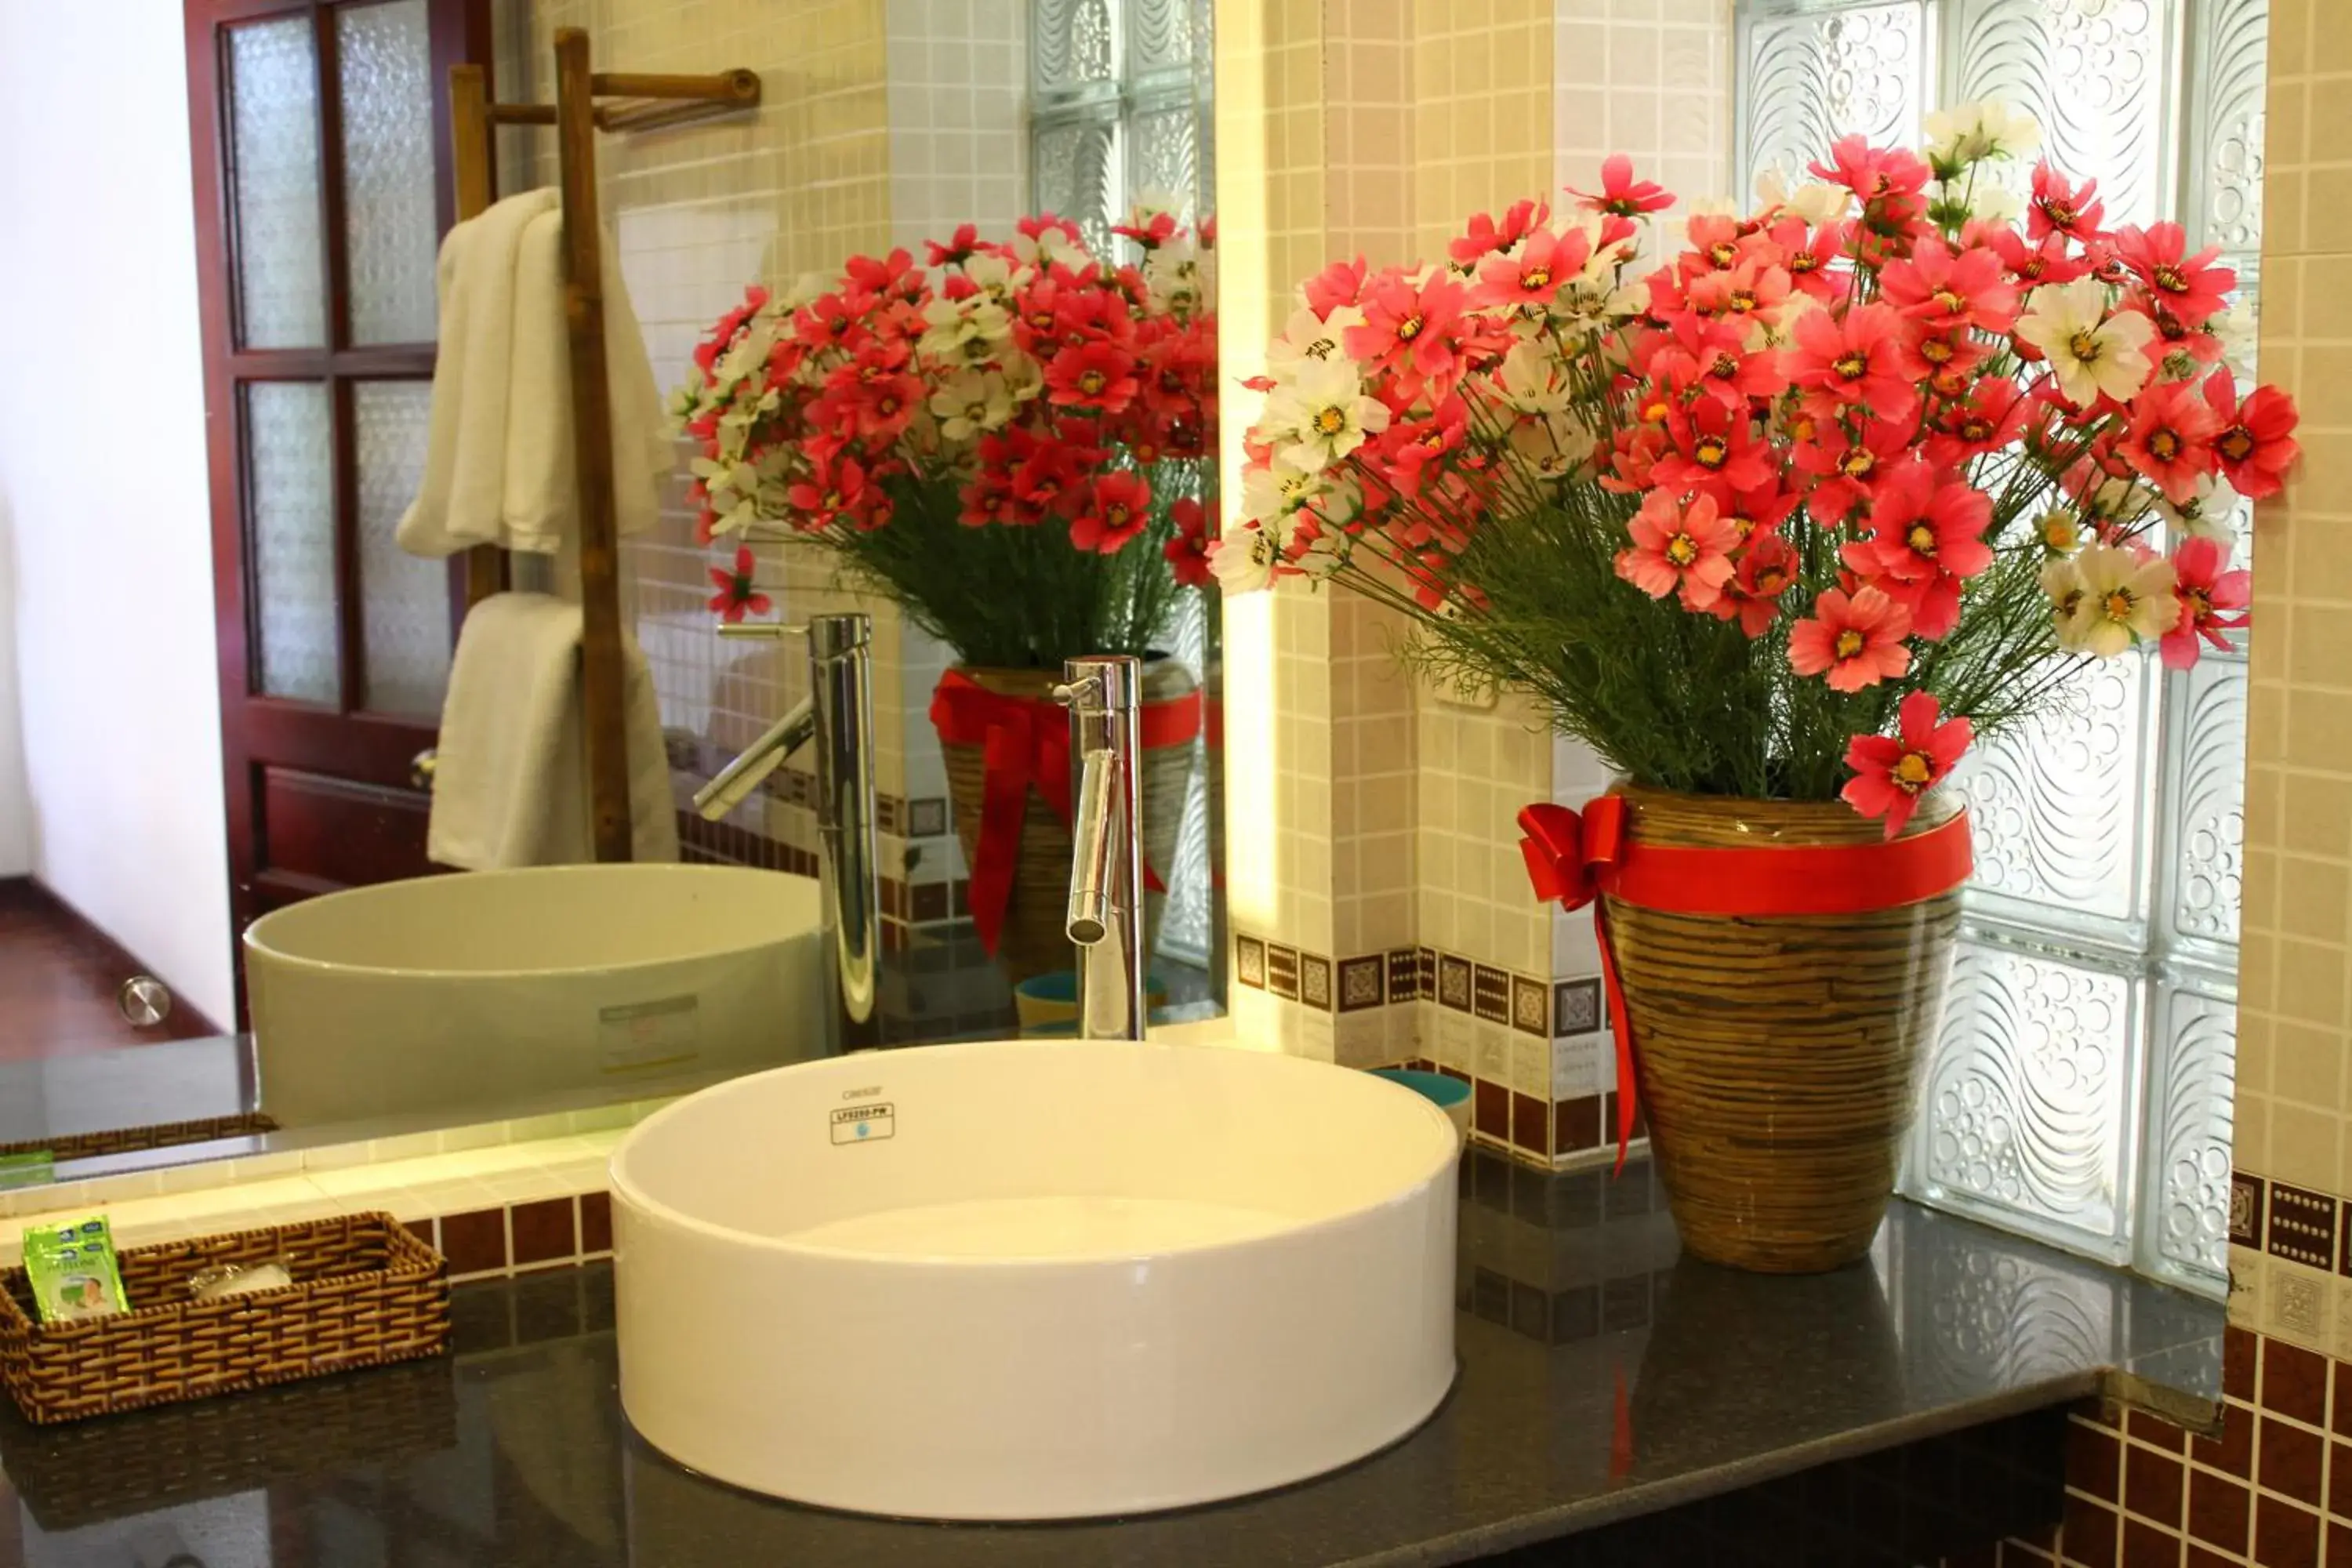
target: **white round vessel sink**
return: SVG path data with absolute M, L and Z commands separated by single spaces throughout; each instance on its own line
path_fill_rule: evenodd
M 242 942 L 264 1109 L 287 1127 L 462 1109 L 525 1106 L 538 1097 L 702 1071 L 748 1071 L 820 1055 L 825 1050 L 819 887 L 814 879 L 742 868 L 667 864 L 604 864 L 448 874 L 352 889 L 278 909 L 249 926 Z
M 1284 1485 L 1342 1466 L 1405 1436 L 1438 1406 L 1453 1380 L 1456 1134 L 1443 1112 L 1412 1092 L 1366 1074 L 1290 1058 L 1209 1047 L 1016 1041 L 866 1053 L 766 1072 L 696 1093 L 640 1123 L 612 1158 L 622 1404 L 636 1430 L 671 1458 L 724 1482 L 814 1505 L 898 1516 L 964 1520 L 1050 1519 L 1139 1512 L 1226 1499 Z

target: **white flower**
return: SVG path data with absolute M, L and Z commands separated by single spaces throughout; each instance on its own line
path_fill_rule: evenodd
M 930 412 L 941 420 L 940 433 L 949 441 L 963 441 L 1001 427 L 1012 418 L 1015 402 L 1001 373 L 964 370 L 952 376 L 929 400 Z
M 1271 584 L 1280 556 L 1280 544 L 1271 533 L 1254 523 L 1246 523 L 1220 536 L 1210 551 L 1210 566 L 1223 591 L 1229 594 L 1261 590 Z
M 2204 330 L 2221 342 L 2223 362 L 2242 382 L 2252 378 L 2256 344 L 2255 308 L 2249 298 L 2242 295 L 2207 320 Z
M 1566 410 L 1572 392 L 1566 368 L 1558 353 L 1546 342 L 1524 339 L 1514 343 L 1500 363 L 1498 383 L 1504 403 L 1515 411 L 1530 415 L 1549 415 Z
M 1531 478 L 1551 480 L 1569 479 L 1594 451 L 1594 437 L 1581 423 L 1564 415 L 1555 414 L 1549 417 L 1525 419 L 1516 424 L 1508 436 L 1509 451 L 1516 465 Z
M 2176 503 L 2159 491 L 2155 503 L 2173 531 L 2189 538 L 2208 538 L 2228 543 L 2235 537 L 2231 521 L 2239 503 L 2239 496 L 2226 478 L 2217 475 L 2200 476 L 2194 493 L 2187 500 Z
M 1192 240 L 1188 237 L 1170 240 L 1145 256 L 1140 270 L 1153 302 L 1179 316 L 1187 316 L 1203 307 L 1209 296 L 1206 269 Z
M 1368 435 L 1388 427 L 1391 413 L 1385 405 L 1365 394 L 1358 367 L 1349 360 L 1314 361 L 1300 361 L 1292 380 L 1277 386 L 1265 405 L 1265 428 L 1276 437 L 1276 452 L 1300 467 L 1319 469 L 1331 466 L 1360 446 Z
M 977 363 L 992 358 L 998 346 L 1010 338 L 1010 317 L 1003 308 L 984 296 L 973 296 L 959 302 L 937 298 L 925 307 L 924 318 L 929 326 L 917 344 L 919 352 L 935 359 Z
M 1930 112 L 1925 119 L 1926 155 L 1939 173 L 1990 157 L 2026 158 L 2041 145 L 2041 128 L 2032 117 L 1999 101 L 1982 101 Z
M 1991 180 L 1982 180 L 1971 201 L 1971 215 L 1984 222 L 2004 227 L 2013 226 L 2025 210 L 2025 199 L 2020 193 L 2009 186 Z
M 1073 239 L 1059 226 L 1047 226 L 1035 237 L 1016 235 L 1011 247 L 1019 259 L 1043 267 L 1058 261 L 1082 272 L 1094 267 L 1094 259 L 1081 240 Z
M 2076 615 L 2086 591 L 2076 556 L 2063 555 L 2047 561 L 2039 573 L 2040 586 L 2051 602 L 2058 645 L 2063 651 L 2084 652 Z
M 1778 165 L 1769 166 L 1756 177 L 1755 189 L 1760 208 L 1778 208 L 1814 227 L 1843 219 L 1853 197 L 1849 188 L 1822 182 L 1808 182 L 1790 187 Z
M 966 258 L 962 264 L 963 275 L 974 284 L 983 295 L 1000 301 L 1012 294 L 1014 285 L 1014 264 L 1003 256 L 992 253 L 977 253 Z
M 2033 290 L 2016 329 L 2016 336 L 2043 352 L 2061 392 L 2077 406 L 2090 406 L 2102 392 L 2120 402 L 2128 400 L 2146 384 L 2155 366 L 2145 351 L 2155 331 L 2147 315 L 2134 310 L 2106 316 L 2106 286 L 2093 277 L 2067 283 L 2045 285 Z
M 2162 555 L 2147 555 L 2121 546 L 2091 544 L 2070 562 L 2080 577 L 2080 591 L 2060 622 L 2060 643 L 2103 658 L 2113 658 L 2128 650 L 2138 637 L 2159 637 L 2174 629 L 2181 612 L 2174 594 L 2175 577 L 2170 561 Z
M 1362 311 L 1355 306 L 1338 306 L 1328 320 L 1318 317 L 1312 310 L 1303 306 L 1293 311 L 1281 334 L 1267 345 L 1268 372 L 1279 381 L 1289 379 L 1303 362 L 1347 361 L 1343 344 L 1346 331 L 1363 322 Z

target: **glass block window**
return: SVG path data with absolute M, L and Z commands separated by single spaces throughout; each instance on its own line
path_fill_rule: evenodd
M 1212 0 L 1031 0 L 1031 127 L 1032 207 L 1076 221 L 1097 253 L 1110 254 L 1109 226 L 1145 194 L 1171 200 L 1181 213 L 1197 212 L 1212 186 L 1209 99 L 1212 65 Z
M 1942 1037 L 1929 1068 L 1904 1189 L 1918 1199 L 2214 1294 L 2225 1288 L 2246 689 L 2243 651 L 2176 673 L 2137 655 L 2087 671 L 2044 721 L 1972 756 L 1956 780 L 1976 821 L 1978 868 Z M 2180 220 L 2195 245 L 2220 244 L 2249 304 L 2258 296 L 2263 91 L 2269 0 L 1742 0 L 1738 7 L 1737 166 L 1743 189 L 1770 167 L 1795 174 L 1834 137 L 1852 132 L 1916 143 L 1921 114 L 1932 105 L 1995 98 L 2030 110 L 2043 127 L 2046 154 L 2071 175 L 2096 175 L 2112 223 Z

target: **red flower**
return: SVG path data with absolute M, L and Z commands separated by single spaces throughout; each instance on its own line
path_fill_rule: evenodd
M 1488 253 L 1509 250 L 1532 230 L 1549 220 L 1549 207 L 1527 199 L 1511 205 L 1499 226 L 1489 214 L 1480 213 L 1472 216 L 1466 234 L 1449 242 L 1448 253 L 1454 263 L 1465 268 Z
M 877 296 L 898 295 L 910 299 L 923 292 L 923 276 L 914 266 L 911 256 L 903 248 L 894 248 L 884 259 L 863 256 L 851 257 L 845 265 L 845 274 L 856 289 Z
M 1971 458 L 2011 445 L 2023 432 L 2031 405 L 2011 379 L 1995 376 L 1978 381 L 1964 400 L 1950 402 L 1937 411 L 1934 430 L 1922 447 L 1927 461 L 1937 468 L 1956 468 Z
M 1588 210 L 1630 218 L 1671 207 L 1675 197 L 1654 181 L 1635 180 L 1631 157 L 1619 153 L 1605 159 L 1601 169 L 1602 189 L 1595 195 L 1568 187 L 1568 194 L 1580 197 L 1579 205 Z
M 853 351 L 873 336 L 870 318 L 878 301 L 862 290 L 849 289 L 823 295 L 795 315 L 795 329 L 803 339 Z
M 1685 607 L 1701 611 L 1711 606 L 1735 571 L 1727 552 L 1738 543 L 1734 529 L 1719 516 L 1712 498 L 1698 495 L 1685 505 L 1665 490 L 1653 490 L 1628 525 L 1633 544 L 1615 556 L 1616 574 L 1654 599 L 1679 589 Z
M 1653 468 L 1653 484 L 1681 490 L 1713 478 L 1738 489 L 1748 489 L 1769 482 L 1779 471 L 1772 450 L 1755 437 L 1752 422 L 1743 405 L 1736 414 L 1722 402 L 1706 398 L 1670 417 L 1667 427 L 1674 448 L 1660 457 Z
M 2186 539 L 2174 553 L 2175 593 L 2182 609 L 2178 626 L 2161 638 L 2162 661 L 2167 668 L 2179 669 L 2193 667 L 2201 653 L 2200 638 L 2227 653 L 2233 646 L 2221 631 L 2245 626 L 2250 618 L 2244 612 L 2250 603 L 2251 574 L 2244 569 L 2228 570 L 2229 548 L 2219 540 L 2201 536 Z
M 2032 244 L 2013 228 L 2000 227 L 1985 234 L 1985 241 L 2000 258 L 2006 269 L 2024 288 L 2071 281 L 2088 273 L 2088 263 L 2072 255 L 2068 237 L 2054 232 Z
M 2233 269 L 2211 264 L 2221 247 L 2210 247 L 2193 256 L 2186 255 L 2186 232 L 2179 223 L 2163 222 L 2143 230 L 2133 225 L 2118 229 L 2114 237 L 2118 258 L 2147 289 L 2156 302 L 2190 328 L 2200 327 L 2221 308 L 2237 279 Z
M 1976 246 L 1956 253 L 1938 237 L 1930 236 L 1920 240 L 1908 258 L 1889 262 L 1881 274 L 1882 297 L 1908 319 L 1927 323 L 1935 331 L 1967 326 L 1996 333 L 2009 331 L 2019 307 L 2019 291 L 2008 281 L 2000 256 L 1990 248 Z
M 1972 726 L 1965 716 L 1942 721 L 1937 699 L 1925 690 L 1906 694 L 1898 709 L 1899 737 L 1860 735 L 1853 737 L 1843 761 L 1856 774 L 1842 790 L 1842 797 L 1864 816 L 1885 816 L 1886 838 L 1898 837 L 1915 812 L 1920 797 L 1946 778 L 1972 741 Z
M 2292 396 L 2273 385 L 2257 385 L 2241 404 L 2236 398 L 2234 379 L 2225 368 L 2206 379 L 2203 391 L 2219 426 L 2211 438 L 2211 451 L 2220 468 L 2238 492 L 2252 500 L 2275 495 L 2283 487 L 2283 473 L 2299 455 L 2299 445 L 2291 437 L 2299 417 Z
M 1864 136 L 1854 133 L 1833 142 L 1829 160 L 1810 164 L 1808 171 L 1817 178 L 1850 188 L 1863 205 L 1863 223 L 1881 232 L 1899 231 L 1918 216 L 1922 206 L 1920 195 L 1931 174 L 1928 165 L 1916 154 L 1904 149 L 1873 147 Z
M 1903 640 L 1911 631 L 1910 611 L 1877 587 L 1862 585 L 1850 595 L 1838 589 L 1823 590 L 1814 604 L 1815 616 L 1799 620 L 1790 631 L 1789 655 L 1791 668 L 1801 675 L 1826 674 L 1827 683 L 1833 690 L 1853 693 L 1887 679 L 1900 678 L 1909 668 L 1910 654 Z
M 2097 199 L 2097 179 L 2086 179 L 2078 186 L 2072 185 L 2045 161 L 2036 165 L 2027 217 L 2027 234 L 2038 243 L 2055 234 L 2085 241 L 2100 235 L 2105 205 Z
M 2157 484 L 2176 505 L 2195 496 L 2199 479 L 2213 467 L 2212 441 L 2221 428 L 2217 411 L 2188 383 L 2169 382 L 2149 385 L 2129 405 L 2131 421 L 2117 451 L 2135 468 Z
M 1791 585 L 1799 567 L 1795 551 L 1785 540 L 1769 535 L 1759 538 L 1741 554 L 1734 577 L 1723 586 L 1721 595 L 1709 608 L 1719 619 L 1738 619 L 1745 635 L 1753 639 L 1764 635 L 1779 614 L 1779 598 Z
M 1841 426 L 1817 424 L 1813 436 L 1796 439 L 1790 450 L 1791 460 L 1797 471 L 1820 476 L 1807 500 L 1809 514 L 1828 523 L 1842 520 L 1874 492 L 1885 468 L 1909 449 L 1916 428 L 1912 419 L 1873 419 L 1864 423 L 1858 440 Z
M 928 266 L 934 268 L 960 266 L 979 251 L 981 244 L 975 224 L 966 223 L 957 226 L 947 245 L 933 241 L 926 242 Z
M 1071 542 L 1076 548 L 1108 555 L 1116 552 L 1149 525 L 1151 493 L 1149 484 L 1139 474 L 1129 470 L 1097 475 L 1088 486 L 1078 514 L 1071 523 Z
M 1900 376 L 1901 318 L 1888 305 L 1874 303 L 1853 307 L 1842 321 L 1827 310 L 1807 310 L 1799 320 L 1789 363 L 1791 384 L 1839 406 L 1863 406 L 1882 418 L 1899 418 L 1910 411 L 1916 398 L 1913 384 Z
M 1958 619 L 1958 584 L 1983 572 L 1993 563 L 1993 552 L 1981 538 L 1991 519 L 1991 497 L 1959 479 L 1939 481 L 1924 462 L 1913 459 L 1894 467 L 1877 491 L 1870 514 L 1871 537 L 1845 546 L 1841 553 L 1845 564 L 1868 577 L 1883 580 L 1877 584 L 1907 605 L 1916 635 L 1936 641 L 1949 634 Z
M 1349 356 L 1364 363 L 1372 373 L 1391 372 L 1409 384 L 1431 382 L 1448 386 L 1460 368 L 1457 331 L 1469 299 L 1465 287 L 1440 275 L 1432 278 L 1417 289 L 1402 277 L 1392 276 L 1376 281 L 1360 301 L 1366 320 L 1347 331 L 1344 345 Z
M 708 608 L 719 613 L 728 623 L 740 623 L 748 614 L 765 614 L 772 607 L 770 596 L 758 591 L 754 585 L 755 562 L 752 550 L 746 545 L 739 547 L 731 570 L 715 566 L 709 569 L 709 579 L 719 589 L 708 602 Z
M 1369 270 L 1367 260 L 1360 255 L 1350 261 L 1333 261 L 1304 284 L 1303 289 L 1307 305 L 1319 319 L 1328 320 L 1333 311 L 1340 307 L 1359 304 Z
M 1539 229 L 1526 236 L 1516 257 L 1496 254 L 1489 258 L 1479 269 L 1477 286 L 1471 297 L 1477 305 L 1501 305 L 1526 310 L 1539 318 L 1562 285 L 1581 269 L 1591 254 L 1591 238 L 1580 228 L 1563 235 Z
M 1189 586 L 1204 586 L 1213 579 L 1208 557 L 1214 542 L 1207 533 L 1205 511 L 1199 501 L 1185 497 L 1171 503 L 1169 513 L 1177 531 L 1163 546 L 1163 552 L 1178 583 Z
M 808 478 L 792 484 L 787 492 L 787 503 L 798 516 L 797 526 L 806 531 L 841 524 L 859 526 L 882 500 L 869 484 L 866 473 L 856 459 L 842 454 L 819 461 Z
M 1114 415 L 1125 409 L 1139 392 L 1135 356 L 1116 343 L 1098 342 L 1062 350 L 1046 364 L 1044 374 L 1049 402 L 1058 406 L 1079 406 Z
M 1024 454 L 1011 472 L 1008 516 L 1003 520 L 1017 525 L 1034 525 L 1065 505 L 1069 494 L 1079 483 L 1079 460 L 1072 447 L 1059 441 L 1042 441 L 1032 439 Z
M 1796 491 L 1783 489 L 1777 475 L 1759 486 L 1739 490 L 1718 479 L 1700 485 L 1698 490 L 1714 500 L 1720 513 L 1743 543 L 1753 544 L 1777 534 L 1779 528 L 1801 498 Z
M 708 375 L 719 354 L 731 345 L 740 329 L 772 297 L 764 286 L 753 285 L 747 289 L 743 302 L 720 317 L 710 332 L 697 346 L 692 356 L 697 366 Z
M 1748 257 L 1727 270 L 1711 270 L 1691 279 L 1686 294 L 1692 308 L 1706 314 L 1729 318 L 1744 330 L 1764 316 L 1774 318 L 1793 289 L 1790 274 L 1780 266 L 1756 257 Z
M 1146 225 L 1123 224 L 1110 226 L 1112 233 L 1132 240 L 1147 251 L 1154 250 L 1175 236 L 1178 226 L 1175 215 L 1165 212 L 1152 214 Z

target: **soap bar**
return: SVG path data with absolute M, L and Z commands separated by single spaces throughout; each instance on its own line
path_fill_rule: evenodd
M 289 1268 L 281 1259 L 270 1259 L 247 1267 L 223 1265 L 202 1271 L 189 1281 L 194 1299 L 202 1301 L 290 1287 L 295 1282 Z
M 45 1323 L 73 1321 L 125 1310 L 126 1303 L 109 1223 L 103 1215 L 68 1224 L 27 1230 L 24 1236 L 24 1261 L 38 1314 Z

